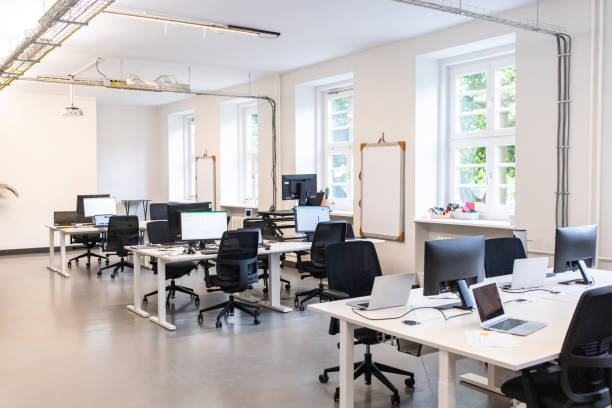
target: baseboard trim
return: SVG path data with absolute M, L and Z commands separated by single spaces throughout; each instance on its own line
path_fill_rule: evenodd
M 0 256 L 20 255 L 29 254 L 40 254 L 49 252 L 49 247 L 37 247 L 33 248 L 22 248 L 14 249 L 0 250 Z M 66 250 L 78 249 L 81 247 L 75 246 L 66 246 Z M 59 246 L 55 247 L 55 252 L 59 253 L 60 249 Z

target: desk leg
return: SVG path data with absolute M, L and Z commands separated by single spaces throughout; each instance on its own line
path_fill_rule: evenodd
M 166 283 L 166 263 L 160 259 L 158 259 L 158 315 L 150 317 L 150 320 L 155 323 L 168 330 L 174 331 L 177 327 L 166 321 L 166 289 L 165 291 Z
M 482 376 L 474 373 L 468 373 L 461 376 L 460 379 L 461 381 L 474 386 L 485 389 L 489 391 L 497 393 L 503 395 L 500 388 L 497 385 L 498 367 L 489 364 L 487 368 L 487 377 Z
M 340 347 L 339 381 L 340 395 L 340 399 L 339 404 L 340 408 L 352 408 L 354 404 L 354 325 L 344 320 L 340 320 L 340 339 L 339 343 Z
M 70 274 L 66 270 L 66 247 L 65 243 L 66 233 L 60 230 L 60 264 L 59 268 L 54 265 L 54 233 L 51 229 L 49 239 L 50 239 L 49 260 L 50 264 L 47 269 L 59 274 L 64 277 L 69 278 Z
M 58 273 L 57 267 L 56 269 L 55 265 L 55 254 L 54 249 L 55 251 L 54 244 L 55 232 L 54 230 L 50 228 L 49 231 L 49 263 L 47 267 L 50 271 Z
M 447 351 L 439 350 L 439 370 L 438 393 L 438 408 L 456 408 L 456 355 Z
M 134 265 L 133 272 L 133 304 L 127 306 L 127 309 L 137 314 L 142 317 L 149 317 L 149 313 L 141 309 L 142 301 L 141 274 L 141 267 L 142 257 L 139 253 L 134 253 L 133 256 L 134 260 L 133 265 Z
M 292 308 L 282 305 L 280 299 L 281 284 L 280 277 L 280 253 L 272 253 L 268 254 L 269 274 L 269 292 L 268 290 L 269 299 L 258 303 L 260 306 L 275 310 L 280 312 L 287 313 L 292 311 Z

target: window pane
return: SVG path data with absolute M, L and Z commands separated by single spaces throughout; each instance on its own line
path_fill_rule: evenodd
M 352 97 L 353 96 L 345 96 L 347 97 L 337 98 L 330 100 L 329 105 L 330 112 L 346 111 L 350 109 L 350 104 Z
M 459 116 L 459 128 L 460 132 L 473 131 L 482 130 L 486 130 L 486 118 L 485 114 L 478 114 L 474 115 Z
M 459 187 L 459 197 L 460 201 L 464 202 L 478 202 L 482 203 L 486 202 L 486 187 Z
M 500 107 L 505 108 L 510 108 L 514 106 L 515 102 L 515 88 L 510 88 L 512 89 L 508 89 L 501 91 L 500 100 Z
M 515 84 L 516 76 L 516 67 L 508 67 L 498 70 L 498 72 L 499 82 L 501 86 L 508 86 L 513 85 Z
M 255 112 L 254 114 L 250 114 L 248 120 L 249 122 L 248 127 L 249 125 L 248 145 L 248 149 L 255 152 L 258 148 L 258 116 Z
M 497 191 L 498 197 L 498 203 L 499 205 L 508 206 L 514 206 L 515 202 L 515 193 L 514 188 L 504 187 L 500 188 L 499 187 Z
M 498 163 L 515 163 L 515 145 L 508 145 L 506 146 L 501 146 L 497 148 L 497 159 Z
M 458 92 L 463 93 L 476 90 L 486 90 L 487 86 L 487 76 L 485 72 L 480 72 L 462 76 L 457 79 L 457 86 Z
M 515 168 L 513 167 L 501 167 L 500 169 L 499 167 L 498 178 L 498 184 L 515 184 Z
M 459 168 L 459 184 L 486 184 L 487 180 L 486 175 L 486 171 L 484 167 L 470 167 L 466 168 Z
M 350 133 L 348 128 L 343 129 L 331 130 L 331 142 L 348 142 L 350 139 Z
M 333 185 L 330 190 L 331 194 L 331 198 L 346 198 L 348 197 L 347 190 L 347 186 Z
M 479 92 L 481 93 L 476 93 L 472 95 L 463 95 L 460 100 L 460 112 L 469 112 L 477 110 L 482 110 L 487 108 L 487 98 L 485 92 Z
M 482 147 L 477 147 L 461 148 L 457 149 L 457 154 L 456 162 L 460 164 L 486 164 L 486 147 L 480 146 Z
M 330 116 L 331 120 L 331 126 L 334 127 L 339 127 L 348 126 L 350 123 L 350 119 L 348 113 L 341 113 L 339 114 L 333 114 Z
M 510 128 L 515 127 L 515 116 L 514 112 L 510 111 L 505 111 L 507 112 L 500 112 L 499 114 L 499 118 L 500 128 Z

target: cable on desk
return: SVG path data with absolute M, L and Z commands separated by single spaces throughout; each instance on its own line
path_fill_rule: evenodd
M 521 290 L 516 290 L 502 289 L 503 292 L 513 294 L 518 294 L 531 292 L 538 291 L 543 291 L 548 292 L 552 294 L 560 294 L 561 292 L 559 291 L 542 288 L 537 288 L 533 289 Z
M 403 315 L 393 317 L 377 318 L 368 317 L 358 312 L 359 308 L 351 308 L 352 311 L 359 316 L 367 320 L 373 321 L 377 321 L 392 320 L 399 319 L 407 315 L 416 310 L 427 309 L 433 309 L 439 311 L 446 321 L 447 320 L 457 317 L 472 314 L 472 309 L 468 312 L 455 315 L 449 317 L 440 309 L 431 306 L 429 307 L 419 307 L 413 308 L 402 314 Z

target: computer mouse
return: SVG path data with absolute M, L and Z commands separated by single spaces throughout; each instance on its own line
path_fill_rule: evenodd
M 196 254 L 196 252 L 195 248 L 191 247 L 189 247 L 186 251 L 187 254 Z
M 414 320 L 405 320 L 401 322 L 404 323 L 404 324 L 412 326 L 420 324 L 420 323 Z
M 265 250 L 270 250 L 271 249 L 271 245 L 268 244 L 264 246 Z

